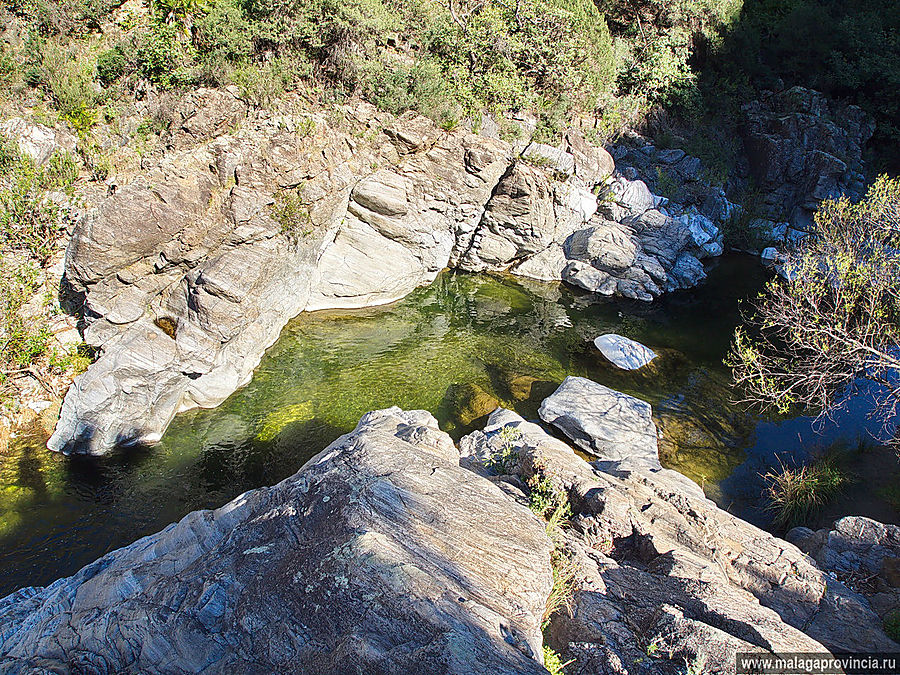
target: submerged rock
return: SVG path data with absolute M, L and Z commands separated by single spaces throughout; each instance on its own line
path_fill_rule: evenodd
M 393 409 L 365 414 L 355 431 L 338 439 L 296 474 L 277 485 L 248 492 L 215 511 L 197 511 L 159 533 L 112 552 L 73 575 L 43 588 L 26 588 L 0 600 L 0 672 L 48 671 L 188 673 L 345 673 L 541 673 L 541 618 L 551 586 L 550 543 L 539 520 L 492 483 L 458 466 L 458 452 L 428 412 Z
M 492 395 L 476 384 L 472 383 L 450 385 L 446 393 L 445 399 L 453 417 L 459 425 L 465 427 L 470 426 L 476 421 L 487 416 L 499 406 L 499 401 Z
M 595 338 L 594 344 L 607 359 L 620 368 L 627 370 L 636 370 L 647 365 L 657 357 L 656 353 L 638 342 L 616 334 L 606 334 Z

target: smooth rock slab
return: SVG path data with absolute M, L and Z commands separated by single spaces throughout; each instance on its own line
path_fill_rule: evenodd
M 636 370 L 648 364 L 657 356 L 655 352 L 643 345 L 631 339 L 615 334 L 607 334 L 595 337 L 594 344 L 609 361 L 620 368 L 627 370 Z
M 616 391 L 585 378 L 569 376 L 552 395 L 543 401 L 539 410 L 540 418 L 559 429 L 579 447 L 603 460 L 628 460 L 636 465 L 655 470 L 661 469 L 657 453 L 657 437 L 650 404 L 628 395 Z
M 542 521 L 492 483 L 459 466 L 457 449 L 428 412 L 392 409 L 365 414 L 355 431 L 338 439 L 293 476 L 272 487 L 250 491 L 215 511 L 196 511 L 162 531 L 116 551 L 45 588 L 26 588 L 0 600 L 0 673 L 42 672 L 111 673 L 335 673 L 498 674 L 541 673 L 541 616 L 551 587 L 550 546 Z

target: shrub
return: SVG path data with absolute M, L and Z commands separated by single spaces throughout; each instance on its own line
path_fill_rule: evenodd
M 14 141 L 5 141 L 0 144 L 0 166 L 3 170 L 3 175 L 0 179 L 0 250 L 22 252 L 40 262 L 44 262 L 52 252 L 54 243 L 58 235 L 58 208 L 44 198 L 44 193 L 48 190 L 69 189 L 79 173 L 73 159 L 67 155 L 58 155 L 50 160 L 46 168 L 38 167 L 27 157 L 20 153 Z
M 117 46 L 99 54 L 97 61 L 97 74 L 99 82 L 107 87 L 125 74 L 129 67 L 129 61 L 122 46 Z
M 312 222 L 307 207 L 300 196 L 299 189 L 285 190 L 275 193 L 275 202 L 270 209 L 272 217 L 279 225 L 283 233 L 295 238 L 312 234 Z

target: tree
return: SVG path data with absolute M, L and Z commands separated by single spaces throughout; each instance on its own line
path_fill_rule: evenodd
M 756 402 L 784 413 L 800 405 L 826 416 L 863 391 L 865 383 L 874 383 L 874 414 L 887 423 L 900 409 L 900 220 L 900 179 L 878 178 L 862 201 L 856 204 L 845 198 L 824 202 L 816 216 L 816 232 L 789 254 L 780 277 L 771 281 L 755 303 L 755 311 L 746 326 L 738 327 L 728 361 L 747 401 Z

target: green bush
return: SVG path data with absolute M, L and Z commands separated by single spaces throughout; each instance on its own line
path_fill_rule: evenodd
M 107 87 L 124 75 L 129 68 L 129 60 L 122 46 L 117 46 L 99 54 L 97 61 L 97 76 L 100 83 Z
M 191 43 L 187 41 L 177 25 L 157 22 L 150 25 L 151 29 L 139 38 L 136 53 L 136 64 L 138 72 L 163 88 L 167 88 L 196 83 L 198 73 L 193 69 L 196 65 L 196 52 Z
M 0 144 L 0 167 L 2 174 L 0 181 L 0 251 L 24 253 L 40 262 L 44 262 L 52 252 L 54 243 L 58 235 L 58 208 L 44 198 L 46 190 L 69 190 L 77 177 L 78 170 L 73 159 L 67 155 L 57 155 L 51 159 L 46 167 L 38 167 L 27 157 L 20 153 L 14 141 L 5 141 Z

